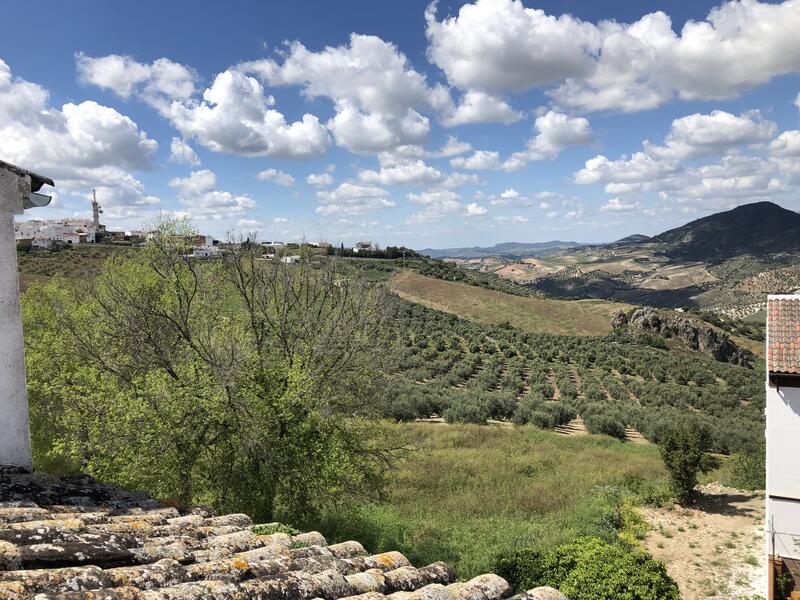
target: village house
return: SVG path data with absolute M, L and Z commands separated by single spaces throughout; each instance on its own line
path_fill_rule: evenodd
M 372 251 L 376 249 L 373 243 L 369 241 L 358 241 L 352 249 L 355 254 L 361 251 Z
M 767 370 L 766 393 L 766 511 L 765 528 L 769 570 L 769 599 L 780 586 L 785 591 L 800 590 L 800 470 L 797 465 L 800 454 L 800 295 L 769 295 L 767 303 Z

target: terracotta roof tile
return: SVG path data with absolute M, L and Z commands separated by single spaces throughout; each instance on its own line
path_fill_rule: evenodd
M 242 514 L 217 516 L 209 509 L 198 508 L 180 513 L 176 508 L 165 506 L 141 494 L 129 493 L 97 482 L 86 476 L 60 478 L 39 474 L 27 474 L 0 466 L 0 600 L 22 598 L 41 600 L 189 600 L 210 598 L 245 600 L 250 598 L 382 600 L 436 599 L 447 600 L 499 600 L 511 597 L 511 588 L 503 578 L 492 574 L 481 575 L 465 582 L 456 582 L 454 572 L 442 562 L 416 568 L 399 552 L 368 554 L 360 543 L 352 541 L 329 545 L 319 532 L 261 535 L 254 533 L 250 518 Z M 551 588 L 538 588 L 509 599 L 565 598 Z
M 800 374 L 800 296 L 790 296 L 769 296 L 767 305 L 767 366 L 770 373 Z

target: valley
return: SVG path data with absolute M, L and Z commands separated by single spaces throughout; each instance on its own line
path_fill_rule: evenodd
M 766 293 L 789 293 L 800 287 L 800 225 L 797 214 L 766 201 L 744 206 L 696 221 L 654 237 L 636 236 L 608 244 L 556 248 L 539 254 L 520 255 L 499 252 L 494 255 L 449 257 L 444 259 L 463 267 L 492 273 L 554 298 L 593 298 L 666 308 L 708 310 L 730 318 L 742 319 L 763 309 Z

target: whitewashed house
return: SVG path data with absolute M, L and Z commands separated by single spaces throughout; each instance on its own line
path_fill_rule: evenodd
M 217 258 L 221 256 L 221 251 L 218 245 L 214 244 L 214 238 L 209 235 L 196 235 L 193 240 L 193 249 L 192 256 L 195 258 Z
M 768 578 L 769 585 L 768 598 L 773 598 L 777 577 L 789 581 L 791 589 L 800 589 L 800 295 L 769 295 L 767 303 L 767 340 L 766 427 L 766 508 L 765 533 L 769 567 Z M 795 580 L 792 586 L 790 577 Z

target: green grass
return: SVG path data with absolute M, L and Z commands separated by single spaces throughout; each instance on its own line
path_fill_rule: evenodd
M 600 436 L 569 438 L 529 427 L 516 428 L 409 424 L 392 426 L 397 438 L 415 443 L 417 450 L 391 474 L 387 498 L 382 502 L 342 508 L 328 512 L 320 522 L 304 524 L 318 528 L 332 540 L 359 539 L 370 552 L 400 550 L 415 564 L 422 565 L 443 559 L 464 579 L 492 569 L 497 556 L 518 547 L 558 544 L 580 535 L 599 535 L 614 539 L 621 520 L 609 498 L 617 495 L 615 486 L 642 487 L 651 493 L 665 485 L 666 475 L 655 448 L 623 443 Z
M 570 301 L 518 296 L 459 283 L 428 277 L 409 271 L 404 271 L 391 278 L 390 285 L 391 289 L 407 300 L 419 303 L 434 309 L 454 314 L 472 321 L 494 325 L 506 323 L 524 331 L 538 333 L 592 335 L 601 335 L 611 332 L 610 317 L 619 309 L 629 309 L 629 305 L 601 300 Z

